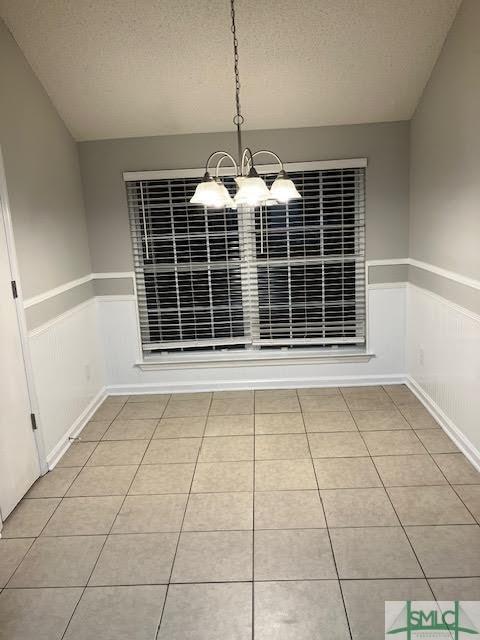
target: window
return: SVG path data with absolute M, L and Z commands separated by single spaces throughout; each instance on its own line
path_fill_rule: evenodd
M 126 176 L 137 289 L 141 338 L 144 352 L 289 348 L 363 344 L 365 340 L 365 281 L 364 272 L 365 234 L 365 168 L 357 165 L 351 167 L 297 170 L 288 170 L 303 198 L 286 204 L 239 210 L 207 210 L 189 203 L 199 177 L 167 177 L 139 179 L 133 173 Z M 234 180 L 227 177 L 223 181 L 233 195 Z M 267 174 L 263 175 L 269 187 L 276 174 Z

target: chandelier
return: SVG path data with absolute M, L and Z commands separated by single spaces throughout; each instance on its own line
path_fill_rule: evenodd
M 240 105 L 240 85 L 238 61 L 238 41 L 236 33 L 235 12 L 234 0 L 230 0 L 231 12 L 231 29 L 233 36 L 236 114 L 233 119 L 237 134 L 238 154 L 237 162 L 230 153 L 220 150 L 213 152 L 207 160 L 203 179 L 197 186 L 194 194 L 190 201 L 193 204 L 198 204 L 211 208 L 228 208 L 235 209 L 240 205 L 251 207 L 262 205 L 268 205 L 287 202 L 292 199 L 301 198 L 293 182 L 289 177 L 279 156 L 270 150 L 260 150 L 253 153 L 249 147 L 243 149 L 241 127 L 244 122 Z M 254 164 L 254 158 L 260 155 L 271 155 L 279 165 L 279 172 L 270 189 L 259 175 Z M 238 188 L 233 199 L 225 186 L 219 178 L 219 170 L 222 164 L 226 160 L 231 162 L 235 171 L 235 181 Z M 213 177 L 210 168 L 215 157 L 216 161 L 215 173 Z

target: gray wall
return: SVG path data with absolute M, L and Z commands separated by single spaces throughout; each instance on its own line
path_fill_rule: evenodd
M 3 22 L 0 19 L 0 76 L 2 85 L 0 95 L 0 147 L 3 155 L 23 292 L 25 297 L 30 297 L 87 274 L 91 269 L 77 148 L 72 138 Z
M 408 178 L 409 122 L 246 132 L 244 142 L 255 149 L 270 148 L 279 154 L 285 162 L 309 161 L 340 158 L 367 157 L 369 164 L 367 174 L 367 254 L 370 259 L 404 257 L 408 256 Z M 93 272 L 127 271 L 132 269 L 131 245 L 125 193 L 122 171 L 157 170 L 202 167 L 211 151 L 223 148 L 235 154 L 235 139 L 233 133 L 220 133 L 94 141 L 79 143 L 80 159 L 88 221 L 88 229 Z
M 480 0 L 464 0 L 449 33 L 411 124 L 410 199 L 410 257 L 480 280 Z

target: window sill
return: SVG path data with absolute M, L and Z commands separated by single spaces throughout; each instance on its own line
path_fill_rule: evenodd
M 280 349 L 269 351 L 236 351 L 193 354 L 172 354 L 149 356 L 145 356 L 143 360 L 135 363 L 135 366 L 145 371 L 172 369 L 182 369 L 254 366 L 314 364 L 367 363 L 376 355 L 367 352 L 364 347 L 359 348 L 337 349 L 315 349 L 288 351 Z

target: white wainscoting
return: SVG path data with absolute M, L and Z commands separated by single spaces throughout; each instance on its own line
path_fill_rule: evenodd
M 76 435 L 105 396 L 105 372 L 104 359 L 98 323 L 97 299 L 90 299 L 29 333 L 29 338 L 33 370 L 40 414 L 42 435 L 44 440 L 48 467 L 52 467 L 70 444 L 69 437 Z
M 233 389 L 393 383 L 407 380 L 412 389 L 471 460 L 480 468 L 480 317 L 432 293 L 410 284 L 395 283 L 368 286 L 368 352 L 375 356 L 367 362 L 330 362 L 274 365 L 270 362 L 259 366 L 249 364 L 226 366 L 207 365 L 202 368 L 142 370 L 136 364 L 140 358 L 135 297 L 131 296 L 103 296 L 84 303 L 31 332 L 30 341 L 33 367 L 48 464 L 51 468 L 70 444 L 69 438 L 78 434 L 106 393 L 142 393 Z
M 133 393 L 195 391 L 219 389 L 229 389 L 363 384 L 371 384 L 403 382 L 405 378 L 406 289 L 404 284 L 395 283 L 390 285 L 372 286 L 368 292 L 368 310 L 369 328 L 368 351 L 376 355 L 368 362 L 344 362 L 280 365 L 273 364 L 233 366 L 229 367 L 212 365 L 199 369 L 142 370 L 134 364 L 139 360 L 137 323 L 135 301 L 131 298 L 109 297 L 98 298 L 101 331 L 105 355 L 107 388 L 110 393 Z
M 407 299 L 408 318 L 407 323 L 407 368 L 410 384 L 446 431 L 476 466 L 480 468 L 480 317 L 430 292 L 410 284 L 408 288 Z

